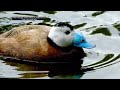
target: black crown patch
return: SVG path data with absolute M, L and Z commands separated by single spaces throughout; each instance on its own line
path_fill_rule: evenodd
M 70 28 L 72 31 L 74 27 L 68 23 L 66 22 L 60 22 L 54 25 L 57 26 L 61 27 L 66 26 Z

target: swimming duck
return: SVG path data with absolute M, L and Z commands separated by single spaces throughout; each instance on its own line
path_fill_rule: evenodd
M 87 49 L 93 48 L 96 46 L 89 43 L 88 43 L 84 36 L 80 33 L 75 32 L 75 31 L 72 25 L 62 22 L 60 22 L 58 23 L 51 27 L 52 26 L 42 25 L 26 25 L 18 27 L 16 27 L 0 35 L 0 55 L 13 57 L 18 58 L 21 60 L 35 61 L 40 62 L 48 62 L 55 61 L 53 62 L 63 61 L 78 60 L 86 56 L 82 48 L 89 48 Z

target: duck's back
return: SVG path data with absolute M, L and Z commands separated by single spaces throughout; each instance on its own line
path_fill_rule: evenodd
M 16 27 L 11 30 L 0 35 L 0 51 L 2 55 L 10 56 L 23 59 L 31 60 L 35 60 L 40 61 L 45 60 L 43 61 L 47 60 L 49 61 L 50 59 L 55 60 L 68 60 L 78 58 L 83 58 L 85 56 L 84 52 L 82 48 L 76 48 L 74 47 L 62 49 L 52 46 L 48 41 L 47 37 L 51 28 L 50 26 L 40 25 L 26 25 L 24 26 Z

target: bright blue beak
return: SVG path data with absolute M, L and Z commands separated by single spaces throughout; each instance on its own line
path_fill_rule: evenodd
M 74 37 L 73 44 L 74 46 L 79 47 L 90 49 L 96 47 L 96 45 L 93 45 L 86 41 L 85 37 L 81 34 L 79 33 L 74 33 Z

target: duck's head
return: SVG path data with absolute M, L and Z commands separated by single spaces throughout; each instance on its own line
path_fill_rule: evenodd
M 94 45 L 93 45 L 88 42 L 87 41 L 83 35 L 79 33 L 75 32 L 73 26 L 67 23 L 61 22 L 60 22 L 56 24 L 52 27 L 48 36 L 57 46 L 64 47 L 68 47 L 73 45 L 73 46 L 77 47 L 86 48 L 91 49 L 89 48 L 93 48 L 96 46 Z

